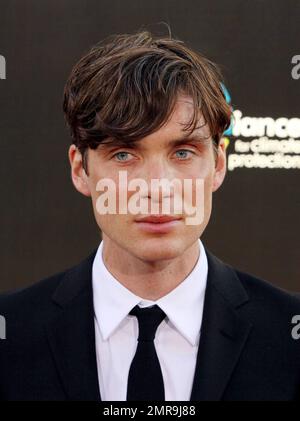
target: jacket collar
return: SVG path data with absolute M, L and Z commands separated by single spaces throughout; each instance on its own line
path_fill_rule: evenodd
M 84 261 L 67 271 L 64 275 L 52 298 L 55 304 L 58 308 L 58 315 L 46 327 L 50 347 L 66 394 L 69 400 L 91 400 L 99 401 L 101 398 L 98 383 L 95 341 L 93 299 L 91 276 L 91 269 L 96 250 L 94 250 Z
M 230 266 L 225 264 L 211 253 L 207 250 L 208 264 L 208 275 L 207 286 L 204 305 L 202 326 L 194 379 L 191 397 L 191 400 L 221 400 L 224 392 L 241 353 L 245 345 L 252 326 L 249 322 L 240 317 L 238 310 L 249 301 L 248 295 L 241 283 L 234 269 Z

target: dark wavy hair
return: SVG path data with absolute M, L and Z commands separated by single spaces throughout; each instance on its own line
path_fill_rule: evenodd
M 227 103 L 221 86 L 222 76 L 216 64 L 186 46 L 184 42 L 170 36 L 157 38 L 148 31 L 141 31 L 134 34 L 112 35 L 97 44 L 75 64 L 64 88 L 63 109 L 66 121 L 71 133 L 72 141 L 83 155 L 83 165 L 87 172 L 87 164 L 85 157 L 87 148 L 96 149 L 100 143 L 112 143 L 123 146 L 141 139 L 159 129 L 168 119 L 174 108 L 178 94 L 183 93 L 191 96 L 195 105 L 193 117 L 183 130 L 195 130 L 199 116 L 198 112 L 201 111 L 205 122 L 209 127 L 215 150 L 223 133 L 230 125 L 231 109 Z

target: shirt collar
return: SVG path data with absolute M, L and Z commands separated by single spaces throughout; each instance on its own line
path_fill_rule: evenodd
M 101 241 L 93 262 L 92 273 L 93 293 L 95 316 L 101 332 L 103 339 L 107 340 L 125 318 L 133 307 L 138 304 L 142 306 L 157 304 L 166 314 L 172 325 L 194 346 L 196 345 L 201 326 L 205 292 L 207 280 L 208 266 L 207 258 L 204 247 L 200 239 L 198 239 L 199 243 L 200 253 L 199 257 L 194 267 L 187 277 L 174 289 L 169 293 L 156 301 L 145 300 L 134 294 L 126 288 L 109 272 L 102 259 L 103 241 Z

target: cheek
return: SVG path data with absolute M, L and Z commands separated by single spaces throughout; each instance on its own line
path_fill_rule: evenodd
M 188 193 L 184 192 L 183 199 L 185 205 L 185 209 L 187 209 L 191 213 L 192 211 L 197 212 L 197 215 L 203 215 L 204 219 L 206 214 L 210 212 L 211 204 L 211 196 L 212 198 L 211 189 L 212 184 L 211 179 L 206 178 L 206 179 L 193 180 L 193 188 Z
M 96 221 L 98 226 L 102 232 L 113 238 L 114 236 L 125 238 L 123 233 L 127 232 L 128 226 L 128 215 L 112 214 L 107 214 L 103 215 L 99 214 L 94 206 L 94 212 Z
M 198 194 L 198 203 L 200 202 L 207 201 L 211 195 L 213 186 L 214 172 L 213 167 L 210 162 L 204 161 L 201 163 L 199 163 L 198 167 L 193 169 L 193 171 L 189 171 L 182 179 L 189 179 L 188 186 L 192 185 L 193 201 L 192 199 L 193 206 L 196 206 L 196 199 Z

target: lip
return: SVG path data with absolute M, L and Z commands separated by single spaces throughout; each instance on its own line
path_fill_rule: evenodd
M 142 218 L 141 218 L 135 222 L 144 222 L 160 224 L 160 223 L 164 223 L 181 219 L 181 217 L 176 217 L 169 215 L 153 215 Z
M 149 222 L 149 219 L 152 219 L 152 217 L 150 218 L 145 218 L 142 220 L 136 221 L 138 227 L 144 231 L 152 233 L 166 233 L 170 231 L 175 228 L 175 227 L 181 223 L 182 218 L 175 218 L 170 217 L 166 218 L 160 218 L 160 221 L 164 220 L 165 219 L 165 222 L 160 222 L 158 222 L 158 218 L 154 218 L 156 222 Z

